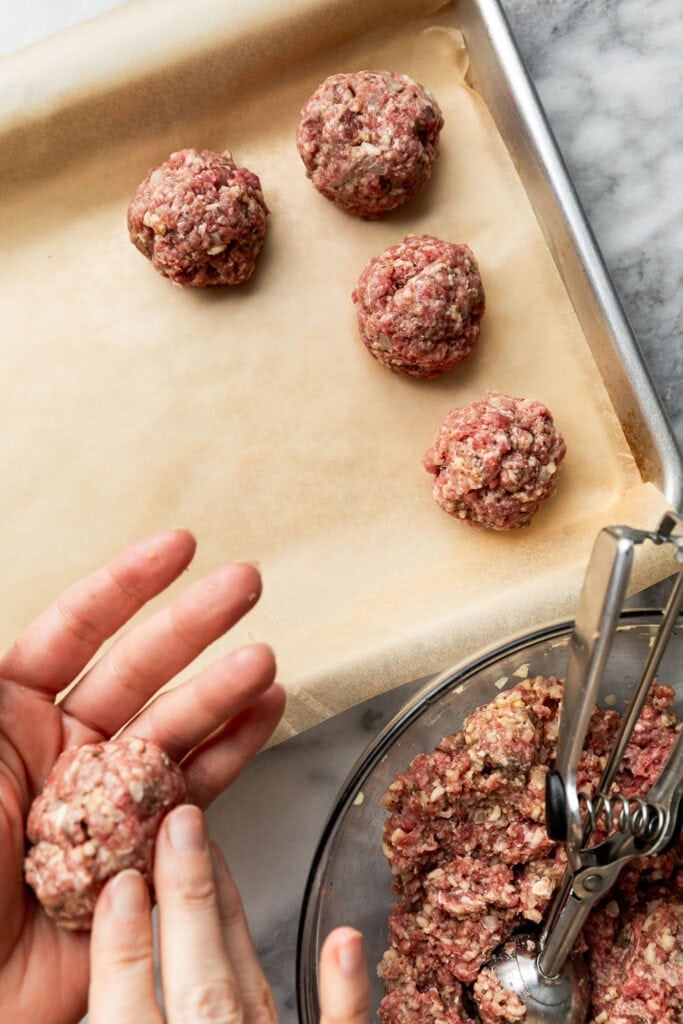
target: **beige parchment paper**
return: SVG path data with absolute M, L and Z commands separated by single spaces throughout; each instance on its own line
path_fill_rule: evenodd
M 178 586 L 233 557 L 259 560 L 265 581 L 263 600 L 248 619 L 204 657 L 216 657 L 229 646 L 259 638 L 274 645 L 290 701 L 281 735 L 297 731 L 393 685 L 429 673 L 517 632 L 572 613 L 591 544 L 600 527 L 617 521 L 652 528 L 666 503 L 638 471 L 515 170 L 481 99 L 465 85 L 467 61 L 454 10 L 433 2 L 199 3 L 143 1 L 0 63 L 1 221 L 3 436 L 0 461 L 4 585 L 0 599 L 0 645 L 5 646 L 60 590 L 145 532 L 176 524 L 192 528 L 200 542 L 196 561 Z M 315 192 L 305 175 L 293 141 L 300 107 L 319 82 L 331 72 L 382 67 L 405 72 L 431 87 L 445 114 L 442 149 L 432 182 L 421 198 L 377 223 L 362 223 L 338 211 Z M 271 212 L 266 245 L 253 281 L 235 290 L 180 290 L 158 276 L 127 240 L 125 209 L 145 171 L 184 145 L 232 151 L 237 161 L 259 173 Z M 367 354 L 358 337 L 350 291 L 370 257 L 413 231 L 470 243 L 479 261 L 488 299 L 481 340 L 473 356 L 441 380 L 417 383 L 391 375 Z M 500 535 L 471 529 L 447 517 L 431 498 L 431 479 L 419 463 L 446 412 L 492 389 L 537 398 L 548 404 L 569 446 L 558 493 L 528 529 Z M 665 575 L 668 566 L 655 553 L 640 562 L 635 589 Z

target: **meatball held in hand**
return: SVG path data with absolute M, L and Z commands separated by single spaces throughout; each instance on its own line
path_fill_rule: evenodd
M 97 897 L 109 878 L 128 867 L 138 869 L 151 887 L 155 838 L 164 816 L 187 797 L 183 773 L 160 748 L 149 741 L 133 737 L 86 745 L 64 751 L 50 772 L 43 791 L 33 802 L 27 822 L 27 834 L 32 846 L 25 860 L 25 876 L 47 913 L 63 928 L 73 930 L 89 929 Z
M 432 446 L 423 458 L 424 468 L 435 476 L 433 491 L 435 500 L 447 513 L 472 525 L 497 530 L 506 530 L 527 524 L 537 512 L 540 503 L 555 494 L 558 469 L 566 453 L 565 441 L 554 426 L 552 416 L 546 407 L 538 401 L 512 397 L 492 392 L 485 395 L 482 400 L 452 411 L 446 417 Z
M 387 71 L 361 71 L 354 73 L 333 75 L 322 83 L 303 107 L 297 133 L 297 147 L 309 178 L 320 193 L 344 211 L 362 218 L 373 219 L 401 205 L 421 192 L 429 180 L 438 151 L 439 134 L 443 125 L 442 113 L 430 91 L 405 75 Z
M 450 243 L 425 235 L 411 236 L 372 259 L 361 275 L 351 297 L 357 306 L 358 323 L 362 339 L 371 354 L 382 364 L 397 373 L 417 378 L 431 378 L 449 370 L 469 354 L 479 338 L 481 321 L 485 307 L 485 296 L 476 260 L 468 246 Z
M 128 211 L 128 227 L 131 240 L 161 274 L 177 284 L 198 287 L 241 284 L 251 276 L 264 241 L 267 211 L 258 176 L 245 168 L 237 168 L 229 152 L 220 154 L 207 150 L 186 149 L 172 154 L 167 161 L 151 171 L 138 187 Z

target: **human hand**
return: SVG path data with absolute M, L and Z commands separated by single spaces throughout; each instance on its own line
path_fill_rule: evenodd
M 277 1016 L 272 993 L 261 969 L 248 930 L 239 894 L 218 846 L 209 842 L 201 813 L 196 807 L 184 806 L 169 812 L 160 830 L 155 851 L 154 882 L 158 904 L 160 960 L 164 1007 L 168 1024 L 193 1024 L 201 1020 L 233 1024 L 275 1024 Z M 90 1024 L 162 1024 L 163 1017 L 154 991 L 153 942 L 149 896 L 141 875 L 129 869 L 111 880 L 100 895 L 95 911 L 91 943 Z M 360 934 L 349 928 L 339 928 L 328 937 L 322 949 L 320 971 L 321 1024 L 369 1024 L 369 984 Z
M 284 707 L 284 692 L 274 681 L 275 665 L 271 650 L 260 644 L 234 650 L 181 686 L 150 700 L 157 690 L 193 661 L 200 652 L 234 625 L 257 602 L 261 582 L 255 567 L 243 563 L 221 566 L 191 586 L 166 607 L 119 637 L 58 704 L 55 696 L 80 676 L 101 645 L 153 597 L 165 590 L 192 561 L 196 542 L 185 530 L 162 531 L 133 545 L 101 569 L 65 592 L 28 630 L 0 662 L 0 1003 L 3 1019 L 34 1024 L 71 1024 L 84 1014 L 88 987 L 88 934 L 57 929 L 23 882 L 24 832 L 28 809 L 62 750 L 107 739 L 121 731 L 154 741 L 183 768 L 190 799 L 205 808 L 233 779 L 274 730 Z

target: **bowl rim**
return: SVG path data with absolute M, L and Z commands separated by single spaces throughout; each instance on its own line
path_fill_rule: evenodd
M 384 755 L 387 749 L 422 712 L 425 707 L 434 702 L 459 679 L 463 681 L 497 661 L 538 642 L 570 638 L 574 625 L 573 618 L 553 621 L 528 632 L 516 634 L 450 666 L 426 682 L 399 710 L 362 751 L 349 771 L 338 791 L 316 847 L 307 876 L 302 900 L 297 937 L 295 968 L 297 1011 L 300 1024 L 318 1024 L 317 984 L 309 987 L 305 973 L 308 964 L 308 951 L 316 931 L 317 908 L 321 893 L 317 878 L 325 852 L 349 806 L 366 778 Z M 625 609 L 620 613 L 618 630 L 626 628 L 635 621 L 653 625 L 663 617 L 662 609 L 643 607 Z M 678 625 L 683 624 L 683 612 Z M 317 976 L 317 965 L 312 975 Z

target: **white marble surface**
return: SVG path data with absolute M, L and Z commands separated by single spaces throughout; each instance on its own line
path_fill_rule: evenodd
M 676 430 L 679 443 L 683 442 L 683 155 L 683 4 L 678 0 L 502 0 L 512 28 L 544 106 L 659 393 Z
M 679 438 L 683 442 L 683 375 L 681 254 L 683 239 L 683 109 L 681 102 L 681 55 L 683 51 L 683 6 L 680 0 L 503 0 L 519 45 L 542 100 L 657 387 Z M 260 756 L 211 811 L 211 826 L 225 849 L 243 894 L 258 948 L 273 986 L 284 1024 L 296 1021 L 294 972 L 297 920 L 306 874 L 318 838 L 337 789 L 362 749 L 414 688 L 410 685 L 347 713 Z M 27 6 L 4 0 L 0 3 L 0 52 L 7 52 L 118 3 L 114 0 L 32 0 Z

